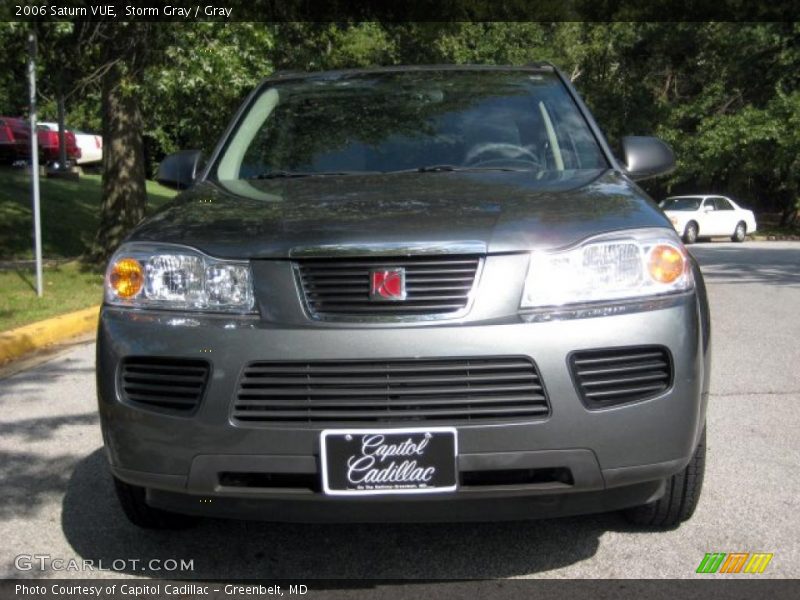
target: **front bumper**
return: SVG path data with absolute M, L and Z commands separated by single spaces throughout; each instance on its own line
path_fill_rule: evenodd
M 691 457 L 704 422 L 707 393 L 707 342 L 704 338 L 700 303 L 696 294 L 688 294 L 657 310 L 593 318 L 530 323 L 515 317 L 511 320 L 412 327 L 278 327 L 253 319 L 102 308 L 98 335 L 97 378 L 102 429 L 112 470 L 119 479 L 147 488 L 149 504 L 178 512 L 276 520 L 455 520 L 539 517 L 602 511 L 645 503 L 660 496 L 665 478 L 681 470 Z M 527 354 L 537 365 L 550 399 L 551 415 L 527 422 L 458 426 L 459 472 L 513 469 L 568 469 L 573 480 L 517 485 L 462 486 L 454 493 L 419 496 L 382 496 L 358 499 L 325 496 L 311 486 L 243 487 L 220 485 L 220 472 L 272 473 L 319 477 L 320 426 L 243 424 L 232 421 L 229 414 L 243 365 L 255 360 L 325 360 L 467 356 L 478 357 Z M 665 346 L 673 356 L 674 382 L 670 389 L 654 399 L 589 411 L 578 396 L 567 365 L 567 355 L 576 350 L 651 344 Z M 125 356 L 200 357 L 210 360 L 214 368 L 200 409 L 190 417 L 161 415 L 122 403 L 116 383 L 120 362 Z

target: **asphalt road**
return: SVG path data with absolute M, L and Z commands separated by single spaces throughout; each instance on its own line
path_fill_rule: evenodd
M 295 525 L 208 520 L 190 531 L 168 533 L 139 531 L 127 523 L 117 505 L 105 463 L 95 407 L 93 346 L 90 342 L 52 356 L 48 361 L 0 380 L 0 577 L 73 577 L 81 576 L 112 577 L 114 572 L 18 571 L 14 565 L 16 555 L 47 554 L 54 558 L 102 561 L 108 566 L 116 559 L 193 559 L 194 571 L 171 575 L 210 578 L 494 578 L 517 577 L 583 578 L 626 577 L 691 577 L 706 551 L 774 552 L 774 557 L 763 577 L 795 577 L 800 569 L 800 374 L 800 243 L 748 243 L 705 243 L 692 247 L 706 274 L 713 311 L 714 366 L 708 428 L 709 452 L 705 487 L 698 511 L 690 522 L 670 533 L 642 533 L 631 529 L 615 514 L 518 523 L 422 525 Z M 142 566 L 126 568 L 125 573 L 142 576 L 163 574 Z

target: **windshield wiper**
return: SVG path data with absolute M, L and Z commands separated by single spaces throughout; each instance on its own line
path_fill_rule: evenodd
M 459 166 L 447 164 L 441 164 L 437 165 L 431 165 L 423 166 L 411 169 L 396 171 L 390 171 L 390 173 L 415 172 L 422 173 L 431 173 L 465 171 L 510 171 L 521 172 L 528 171 L 528 169 L 521 169 L 509 167 L 495 166 L 497 167 L 481 167 Z
M 419 167 L 412 170 L 421 173 L 425 173 L 446 172 L 463 170 L 465 168 L 461 167 L 447 164 L 440 164 L 438 165 L 431 165 Z
M 289 178 L 314 177 L 321 176 L 341 176 L 362 175 L 375 174 L 378 172 L 372 171 L 341 171 L 319 172 L 288 171 L 286 170 L 271 170 L 248 178 L 251 179 L 266 179 Z
M 520 169 L 516 168 L 499 166 L 495 167 L 478 167 L 460 166 L 445 164 L 431 165 L 409 169 L 405 169 L 393 171 L 344 171 L 314 172 L 279 170 L 268 171 L 254 176 L 249 177 L 249 179 L 268 179 L 314 177 L 327 176 L 339 176 L 372 175 L 402 173 L 435 173 L 461 171 L 501 171 L 524 172 L 530 171 L 527 169 Z

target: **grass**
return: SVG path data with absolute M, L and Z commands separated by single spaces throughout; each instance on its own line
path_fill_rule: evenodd
M 32 268 L 13 268 L 0 271 L 0 332 L 5 330 L 100 303 L 102 296 L 102 274 L 86 269 L 75 260 L 44 268 L 44 293 L 42 299 L 36 296 L 35 274 Z M 50 260 L 76 258 L 83 254 L 94 237 L 99 220 L 101 193 L 100 175 L 86 174 L 76 181 L 40 177 L 43 258 Z M 30 176 L 20 169 L 0 166 L 0 262 L 33 259 L 33 219 Z M 148 213 L 174 197 L 175 192 L 156 183 L 147 181 Z
M 44 293 L 42 299 L 36 296 L 36 284 L 34 269 L 21 269 L 0 271 L 0 332 L 33 322 L 98 304 L 102 301 L 103 285 L 103 277 L 100 273 L 86 270 L 78 262 L 74 261 L 56 266 L 46 268 L 43 273 Z
M 48 259 L 79 257 L 84 252 L 94 237 L 98 225 L 101 199 L 101 183 L 99 174 L 85 174 L 77 181 L 40 177 L 40 192 L 43 256 Z M 0 166 L 0 260 L 19 259 L 31 259 L 33 255 L 33 215 L 31 193 L 31 178 L 24 170 Z M 148 213 L 175 196 L 175 192 L 154 182 L 147 181 Z

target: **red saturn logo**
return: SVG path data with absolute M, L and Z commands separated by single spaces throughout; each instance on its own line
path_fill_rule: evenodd
M 370 272 L 370 299 L 377 301 L 402 301 L 406 299 L 405 276 L 405 269 L 401 267 L 396 268 L 382 269 L 372 269 Z

